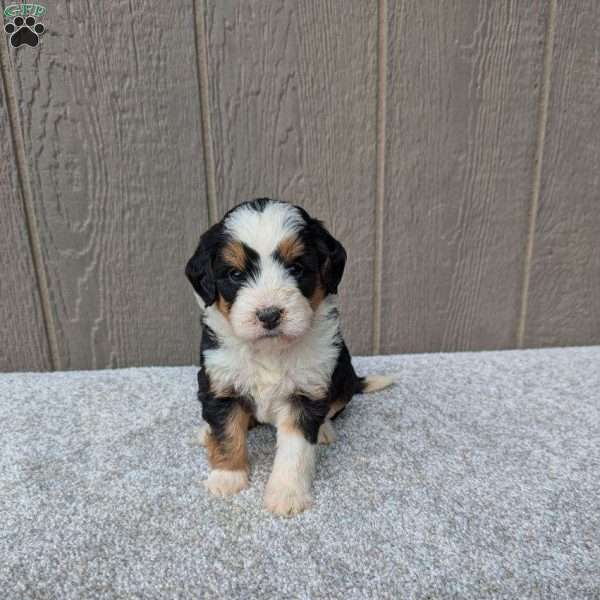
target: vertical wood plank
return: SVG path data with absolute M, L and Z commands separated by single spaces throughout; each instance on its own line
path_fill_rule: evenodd
M 124 0 L 108 3 L 58 1 L 49 6 L 43 21 L 48 29 L 37 48 L 23 47 L 13 52 L 18 98 L 32 180 L 34 202 L 43 242 L 63 368 L 90 368 L 153 364 L 191 363 L 197 355 L 198 313 L 183 273 L 184 265 L 207 222 L 192 0 L 172 4 L 154 0 L 139 4 Z
M 376 3 L 353 0 L 342 2 L 314 0 L 299 3 L 291 0 L 273 2 L 209 0 L 206 15 L 210 104 L 216 175 L 216 195 L 220 214 L 241 201 L 258 196 L 273 196 L 301 204 L 313 215 L 323 219 L 348 250 L 349 260 L 340 295 L 345 333 L 351 350 L 356 353 L 371 352 L 374 242 L 374 196 L 375 176 L 377 9 Z
M 36 279 L 28 237 L 26 219 L 11 134 L 5 87 L 9 82 L 3 81 L 3 73 L 0 71 L 0 158 L 0 261 L 0 371 L 30 371 L 47 370 L 51 368 L 51 363 Z M 5 44 L 4 40 L 0 40 L 0 44 Z
M 503 348 L 515 346 L 535 149 L 537 113 L 547 7 L 544 1 L 518 2 L 473 1 L 441 4 L 432 0 L 412 0 L 389 4 L 387 104 L 382 302 L 382 352 L 417 352 Z
M 594 0 L 580 0 L 576 2 L 558 2 L 557 7 L 552 67 L 550 81 L 547 123 L 541 175 L 539 207 L 535 229 L 524 345 L 531 346 L 599 344 L 600 339 L 600 4 Z

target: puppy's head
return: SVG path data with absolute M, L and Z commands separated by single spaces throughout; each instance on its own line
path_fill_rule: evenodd
M 346 252 L 340 243 L 331 236 L 319 221 L 310 217 L 302 208 L 281 201 L 260 199 L 244 203 L 229 211 L 221 221 L 209 229 L 201 238 L 198 248 L 186 266 L 186 274 L 205 307 L 214 306 L 228 320 L 235 335 L 239 338 L 250 342 L 278 338 L 289 342 L 304 335 L 311 327 L 313 315 L 327 294 L 336 294 L 345 266 Z

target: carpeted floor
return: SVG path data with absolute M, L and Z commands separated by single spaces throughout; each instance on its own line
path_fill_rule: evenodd
M 274 432 L 265 426 L 250 432 L 251 488 L 226 501 L 209 497 L 200 483 L 208 475 L 204 450 L 196 441 L 201 412 L 195 398 L 195 368 L 149 368 L 112 371 L 0 375 L 0 595 L 2 599 L 181 598 L 550 598 L 600 598 L 600 347 L 596 348 L 367 358 L 355 360 L 359 372 L 400 372 L 399 385 L 378 394 L 357 397 L 336 424 L 339 441 L 320 451 L 313 510 L 291 520 L 276 519 L 262 509 L 262 494 L 274 453 Z

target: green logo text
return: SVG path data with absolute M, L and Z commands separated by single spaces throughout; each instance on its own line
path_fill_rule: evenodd
M 13 17 L 20 16 L 25 17 L 31 15 L 37 17 L 44 15 L 46 11 L 45 7 L 38 4 L 33 4 L 28 3 L 24 4 L 14 4 L 4 7 L 4 17 Z

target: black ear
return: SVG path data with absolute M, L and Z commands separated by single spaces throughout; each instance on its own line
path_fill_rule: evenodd
M 337 294 L 339 284 L 342 278 L 346 262 L 347 255 L 345 250 L 341 243 L 332 236 L 325 228 L 321 222 L 313 219 L 311 228 L 315 237 L 321 272 L 321 276 L 327 292 L 331 294 Z
M 197 294 L 199 294 L 207 307 L 215 302 L 217 294 L 216 283 L 213 268 L 213 262 L 217 252 L 218 246 L 221 240 L 222 227 L 221 223 L 214 225 L 206 232 L 201 236 L 199 244 L 195 252 L 188 262 L 185 269 L 185 273 Z

